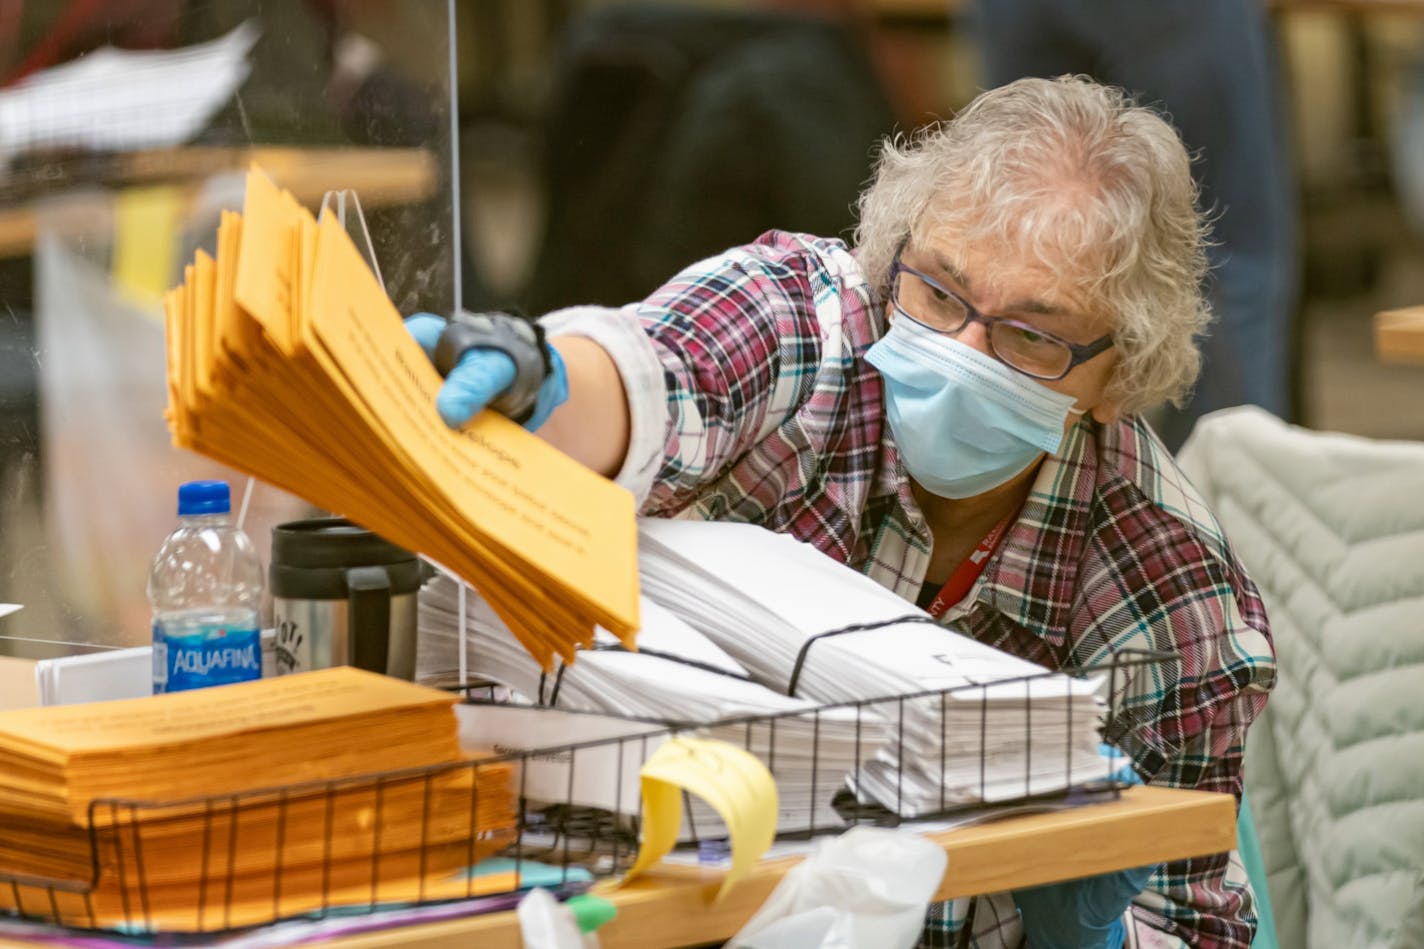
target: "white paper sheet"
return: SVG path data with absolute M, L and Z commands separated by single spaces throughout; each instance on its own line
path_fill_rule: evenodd
M 0 163 L 10 156 L 33 148 L 81 147 L 99 150 L 127 150 L 176 146 L 193 137 L 230 98 L 250 72 L 246 56 L 259 36 L 257 26 L 249 20 L 217 40 L 170 51 L 131 51 L 105 47 L 62 65 L 34 74 L 13 87 L 0 91 Z

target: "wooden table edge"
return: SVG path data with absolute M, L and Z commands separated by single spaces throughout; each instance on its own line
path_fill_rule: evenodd
M 927 835 L 945 848 L 950 862 L 936 899 L 1023 887 L 1165 861 L 1225 852 L 1236 846 L 1236 800 L 1228 794 L 1136 786 L 1125 791 L 1119 800 L 1054 812 L 1021 816 Z M 787 871 L 802 859 L 795 857 L 761 863 L 719 903 L 710 902 L 722 872 L 662 865 L 622 889 L 602 884 L 596 891 L 617 905 L 618 917 L 598 931 L 604 949 L 623 947 L 683 946 L 728 939 L 752 916 Z M 448 949 L 477 945 L 483 949 L 520 949 L 522 944 L 515 913 L 506 912 L 343 937 L 320 943 L 345 949 L 411 948 Z
M 144 187 L 173 183 L 183 196 L 185 207 L 199 193 L 205 176 L 243 171 L 254 161 L 302 203 L 315 207 L 327 190 L 338 188 L 355 189 L 364 209 L 418 202 L 435 194 L 440 169 L 434 155 L 424 148 L 313 147 L 259 146 L 235 148 L 197 146 L 192 148 L 133 153 L 126 164 L 131 176 L 121 185 L 58 192 L 0 210 L 0 259 L 30 254 L 39 233 L 41 214 L 48 214 L 53 225 L 63 233 L 102 234 L 112 227 L 113 194 L 127 187 Z

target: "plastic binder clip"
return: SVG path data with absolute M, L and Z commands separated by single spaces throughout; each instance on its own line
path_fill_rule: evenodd
M 352 189 L 328 190 L 324 195 L 319 211 L 319 220 L 329 213 L 335 213 L 338 222 L 349 235 L 384 292 L 385 287 L 370 234 L 357 193 Z

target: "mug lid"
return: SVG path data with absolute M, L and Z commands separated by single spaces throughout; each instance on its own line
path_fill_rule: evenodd
M 341 517 L 326 517 L 292 521 L 277 525 L 272 530 L 271 562 L 274 567 L 281 565 L 296 567 L 320 568 L 394 564 L 415 560 L 413 553 L 390 542 L 369 530 Z

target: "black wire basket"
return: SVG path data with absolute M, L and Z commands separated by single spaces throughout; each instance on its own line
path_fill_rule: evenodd
M 1050 808 L 1117 797 L 1125 785 L 1120 766 L 1100 757 L 1091 767 L 1047 745 L 1044 729 L 1072 730 L 1072 703 L 1046 724 L 1042 705 L 1027 701 L 1034 688 L 1058 676 L 1048 672 L 995 683 L 817 706 L 808 710 L 698 722 L 623 720 L 626 732 L 618 737 L 506 751 L 457 763 L 174 801 L 94 800 L 79 845 L 28 848 L 30 860 L 53 857 L 54 875 L 5 873 L 6 843 L 0 839 L 0 914 L 69 927 L 136 933 L 210 934 L 291 919 L 376 912 L 393 906 L 479 899 L 498 909 L 529 885 L 543 885 L 567 895 L 628 869 L 637 853 L 641 808 L 636 772 L 662 742 L 681 736 L 714 737 L 738 745 L 764 762 L 783 795 L 793 790 L 806 805 L 794 820 L 779 822 L 779 840 L 808 839 L 865 823 L 892 827 L 908 820 L 964 822 L 1030 808 Z M 1167 654 L 1132 652 L 1088 673 L 1109 679 L 1094 734 L 1111 738 L 1124 727 L 1116 704 L 1126 675 L 1173 659 Z M 680 845 L 715 862 L 726 833 L 710 810 L 686 799 Z M 464 696 L 461 714 L 480 715 L 482 709 L 559 710 L 500 701 L 490 683 L 451 685 Z M 1006 706 L 1023 731 L 1017 743 L 996 737 L 990 719 L 1003 726 Z M 1005 779 L 1003 762 L 1010 747 L 1023 777 Z M 924 792 L 926 774 L 940 776 L 938 794 Z M 871 793 L 866 768 L 879 770 L 877 793 Z M 1020 687 L 1026 700 L 1015 705 L 1010 692 Z M 974 774 L 951 785 L 946 774 Z M 827 748 L 839 741 L 837 765 Z

